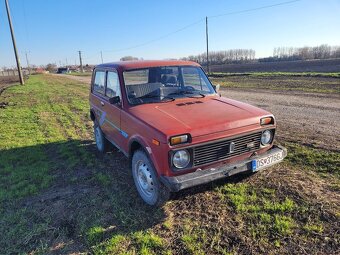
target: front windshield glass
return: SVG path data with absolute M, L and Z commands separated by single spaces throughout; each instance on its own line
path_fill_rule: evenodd
M 164 66 L 160 67 L 153 67 L 128 71 L 123 73 L 128 100 L 132 104 L 155 103 L 173 101 L 179 98 L 189 97 L 192 98 L 199 98 L 204 97 L 209 94 L 214 94 L 215 92 L 211 84 L 201 68 L 190 66 Z

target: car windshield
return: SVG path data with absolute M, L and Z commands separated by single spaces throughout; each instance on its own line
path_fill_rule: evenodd
M 204 97 L 209 94 L 214 94 L 215 92 L 207 77 L 201 68 L 192 66 L 164 66 L 160 67 L 154 67 L 125 71 L 123 75 L 124 77 L 124 81 L 129 102 L 133 105 L 147 103 L 155 103 L 173 101 L 179 98 L 189 97 L 190 98 L 199 98 Z

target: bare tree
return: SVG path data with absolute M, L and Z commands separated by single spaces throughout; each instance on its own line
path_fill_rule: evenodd
M 133 61 L 138 60 L 138 58 L 131 56 L 125 56 L 121 58 L 120 61 Z

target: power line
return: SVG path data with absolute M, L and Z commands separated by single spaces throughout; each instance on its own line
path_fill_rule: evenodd
M 216 18 L 218 17 L 232 15 L 244 13 L 256 11 L 260 10 L 274 7 L 284 5 L 290 4 L 292 3 L 302 1 L 300 0 L 294 0 L 292 1 L 288 1 L 275 4 L 263 6 L 255 8 L 248 9 L 232 12 L 210 16 L 207 18 Z
M 128 50 L 141 47 L 149 44 L 163 39 L 169 37 L 169 36 L 177 33 L 187 29 L 204 21 L 206 19 L 202 18 L 198 20 L 183 27 L 179 29 L 169 33 L 156 38 L 137 45 L 125 48 L 123 48 L 116 50 L 107 50 L 104 52 L 116 52 Z
M 179 29 L 164 35 L 137 45 L 132 46 L 115 50 L 107 50 L 103 52 L 117 52 L 124 51 L 141 47 L 152 43 L 161 40 L 179 32 L 180 32 L 200 23 L 206 20 L 206 18 L 202 18 L 198 20 L 183 27 Z M 256 11 L 260 10 L 274 7 L 284 5 L 290 4 L 292 3 L 302 1 L 300 0 L 295 0 L 291 1 L 281 2 L 280 3 L 269 5 L 248 9 L 232 12 L 221 14 L 210 16 L 207 17 L 210 18 L 219 18 L 217 17 L 232 15 L 244 13 Z

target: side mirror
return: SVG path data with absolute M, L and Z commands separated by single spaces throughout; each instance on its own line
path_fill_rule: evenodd
M 220 89 L 220 84 L 216 84 L 218 85 L 213 85 L 213 87 L 216 93 L 218 93 Z
M 114 96 L 116 97 L 109 98 L 109 103 L 112 104 L 119 104 L 120 102 L 120 97 L 118 96 Z

